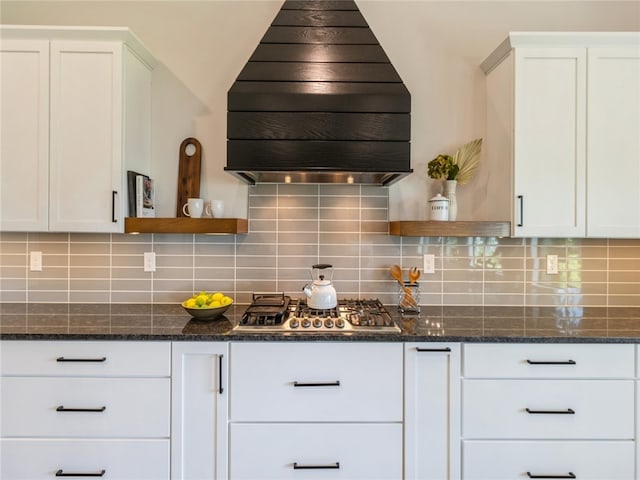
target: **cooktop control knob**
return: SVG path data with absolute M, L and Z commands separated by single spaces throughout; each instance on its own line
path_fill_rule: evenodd
M 326 328 L 332 328 L 334 325 L 334 321 L 330 318 L 325 320 L 324 324 Z
M 292 318 L 289 324 L 290 328 L 298 328 L 299 324 L 298 319 L 294 318 Z
M 313 321 L 313 325 L 315 328 L 319 328 L 322 327 L 323 323 L 321 319 L 319 318 L 315 318 Z
M 345 323 L 343 319 L 342 318 L 338 318 L 335 323 L 336 327 L 341 329 L 345 327 Z
M 303 328 L 307 328 L 310 327 L 311 323 L 309 319 L 308 318 L 304 318 L 301 323 L 301 324 Z

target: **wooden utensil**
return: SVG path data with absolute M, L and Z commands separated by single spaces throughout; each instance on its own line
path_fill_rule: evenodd
M 185 217 L 183 210 L 183 205 L 187 202 L 188 198 L 200 198 L 201 156 L 202 148 L 199 141 L 195 138 L 189 137 L 182 141 L 179 151 L 179 165 L 178 182 L 177 205 L 177 217 Z M 191 150 L 190 146 L 194 148 L 193 154 L 189 155 L 186 150 Z
M 421 275 L 421 274 L 420 270 L 416 267 L 412 267 L 409 272 L 409 280 L 411 284 L 415 284 L 419 279 Z
M 397 265 L 392 265 L 390 268 L 391 275 L 401 286 L 403 288 L 404 294 L 403 298 L 400 304 L 406 306 L 412 306 L 417 307 L 417 303 L 413 297 L 411 289 L 405 286 L 401 267 Z

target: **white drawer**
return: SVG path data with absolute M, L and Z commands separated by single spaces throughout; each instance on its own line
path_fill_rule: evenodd
M 171 350 L 170 342 L 50 341 L 3 341 L 0 350 L 0 365 L 2 375 L 80 376 L 170 376 Z
M 466 441 L 463 444 L 463 480 L 503 480 L 528 479 L 527 471 L 532 475 L 542 475 L 538 478 L 571 478 L 571 473 L 579 480 L 630 480 L 634 478 L 634 442 L 565 442 L 555 441 L 533 442 L 511 441 L 496 442 Z
M 170 420 L 170 378 L 147 378 L 143 379 L 127 378 L 94 378 L 2 377 L 1 381 L 0 424 L 2 436 L 95 437 L 168 437 Z M 69 409 L 92 409 L 98 411 L 57 411 L 58 407 Z
M 464 438 L 573 439 L 634 439 L 634 380 L 463 380 L 463 434 Z
M 0 478 L 8 480 L 50 480 L 56 478 L 56 473 L 61 469 L 63 474 L 82 473 L 96 474 L 106 470 L 102 478 L 113 480 L 161 480 L 169 478 L 169 440 L 97 440 L 85 439 L 79 440 L 1 439 L 0 444 L 2 455 L 2 462 L 0 462 Z
M 316 342 L 268 343 L 241 343 L 231 343 L 230 364 L 230 418 L 234 421 L 401 421 L 403 396 L 403 345 L 399 343 L 320 343 Z
M 360 480 L 402 479 L 402 426 L 398 424 L 232 424 L 230 430 L 230 453 L 229 477 L 235 480 L 248 479 L 263 480 L 272 479 L 283 480 L 291 478 L 302 479 L 320 478 Z
M 463 352 L 463 375 L 468 378 L 630 378 L 634 376 L 635 361 L 634 346 L 630 344 L 620 345 L 604 344 L 465 344 Z

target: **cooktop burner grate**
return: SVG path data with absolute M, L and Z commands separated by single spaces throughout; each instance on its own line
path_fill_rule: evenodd
M 339 300 L 336 308 L 326 309 L 315 309 L 308 306 L 305 298 L 294 300 L 283 294 L 254 294 L 252 303 L 244 313 L 239 323 L 234 329 L 245 332 L 318 332 L 355 333 L 359 332 L 396 333 L 400 331 L 390 315 L 378 299 L 347 299 Z

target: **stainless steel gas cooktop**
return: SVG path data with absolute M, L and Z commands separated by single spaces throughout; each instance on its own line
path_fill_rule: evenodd
M 336 307 L 329 309 L 314 309 L 309 307 L 306 302 L 306 298 L 300 299 L 292 299 L 282 293 L 255 293 L 251 304 L 244 313 L 238 325 L 234 327 L 235 331 L 263 333 L 277 332 L 306 333 L 326 333 L 330 332 L 341 333 L 398 333 L 400 330 L 380 301 L 376 299 L 340 299 Z

